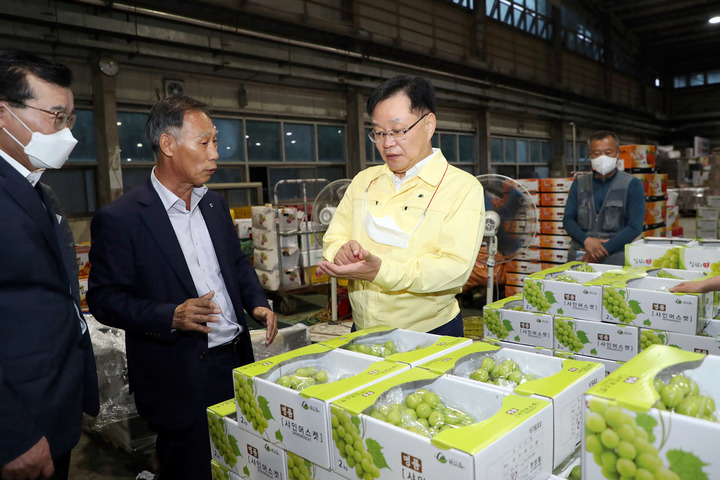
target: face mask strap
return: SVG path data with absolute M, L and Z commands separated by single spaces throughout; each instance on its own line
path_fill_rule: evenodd
M 3 102 L 5 109 L 10 112 L 9 113 L 13 115 L 18 122 L 29 131 L 33 133 L 31 129 L 15 114 L 6 102 Z M 18 140 L 4 127 L 3 126 L 3 130 L 17 143 L 22 147 L 25 148 L 25 146 Z

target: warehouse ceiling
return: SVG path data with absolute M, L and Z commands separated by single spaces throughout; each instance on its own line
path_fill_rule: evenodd
M 720 2 L 716 0 L 583 0 L 585 4 L 600 17 L 610 15 L 621 32 L 628 32 L 635 37 L 645 53 L 656 62 L 663 62 L 656 68 L 667 73 L 690 73 L 694 70 L 705 70 L 720 69 L 720 23 L 711 24 L 707 21 L 713 17 L 720 16 Z

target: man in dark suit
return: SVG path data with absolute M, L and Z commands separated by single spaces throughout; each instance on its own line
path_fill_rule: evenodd
M 271 310 L 254 270 L 242 253 L 238 236 L 223 197 L 204 186 L 217 167 L 217 134 L 207 105 L 188 97 L 174 96 L 161 101 L 152 108 L 146 127 L 146 135 L 156 154 L 157 162 L 148 181 L 97 212 L 92 222 L 91 268 L 87 298 L 91 312 L 104 324 L 125 329 L 130 386 L 139 412 L 158 433 L 156 444 L 161 480 L 210 480 L 210 451 L 205 407 L 234 397 L 231 369 L 253 361 L 251 342 L 243 310 L 267 327 L 266 344 L 270 344 L 277 333 L 277 317 Z
M 75 122 L 73 94 L 70 89 L 72 74 L 68 68 L 22 51 L 8 50 L 0 52 L 0 226 L 0 386 L 0 479 L 67 479 L 72 449 L 79 441 L 83 411 L 93 415 L 98 413 L 98 389 L 94 358 L 87 327 L 81 315 L 74 252 L 67 246 L 73 242 L 69 226 L 39 182 L 45 168 L 61 168 L 76 142 L 69 130 Z

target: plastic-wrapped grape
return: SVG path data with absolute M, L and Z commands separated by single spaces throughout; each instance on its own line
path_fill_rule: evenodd
M 344 347 L 348 350 L 357 352 L 382 358 L 385 358 L 398 352 L 396 345 L 393 341 L 389 340 L 383 343 L 373 344 L 360 344 L 352 343 Z
M 241 413 L 245 416 L 248 422 L 252 424 L 254 430 L 262 435 L 268 426 L 268 423 L 259 407 L 251 385 L 247 378 L 243 375 L 235 374 L 235 398 Z
M 595 271 L 595 270 L 591 265 L 587 264 L 581 264 L 574 268 L 577 271 L 592 273 L 596 272 Z
M 664 270 L 661 270 L 657 272 L 657 277 L 663 278 L 676 279 L 683 279 Z
M 560 274 L 555 277 L 554 280 L 562 282 L 571 283 L 579 283 L 579 282 L 567 274 Z
M 654 386 L 660 398 L 656 407 L 661 409 L 665 409 L 673 412 L 710 421 L 717 422 L 714 399 L 712 397 L 699 394 L 699 387 L 693 380 L 682 374 L 676 374 L 666 383 L 661 380 L 656 378 L 654 382 Z
M 504 360 L 502 363 L 498 364 L 494 362 L 486 362 L 486 360 L 492 360 L 489 356 L 482 361 L 481 367 L 470 374 L 469 378 L 473 380 L 485 383 L 491 383 L 496 385 L 509 386 L 514 386 L 530 379 L 524 374 L 513 360 L 509 359 Z
M 573 352 L 577 353 L 583 348 L 583 344 L 568 323 L 560 317 L 555 317 L 555 335 L 559 342 Z
M 308 367 L 304 368 L 298 368 L 291 376 L 281 376 L 275 383 L 288 388 L 299 391 L 316 384 L 326 383 L 328 379 L 327 373 L 323 370 L 318 370 L 313 367 Z

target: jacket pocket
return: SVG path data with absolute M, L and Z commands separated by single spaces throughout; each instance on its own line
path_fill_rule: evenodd
M 9 384 L 15 385 L 35 380 L 47 376 L 50 372 L 50 360 L 48 354 L 44 352 L 40 352 L 28 355 L 17 358 L 8 359 L 1 362 L 3 373 Z
M 602 229 L 607 232 L 615 232 L 623 228 L 625 223 L 624 206 L 624 201 L 611 201 L 606 204 L 604 208 L 604 215 Z

